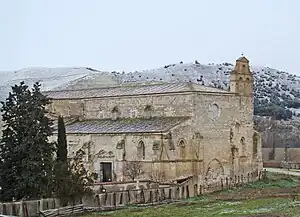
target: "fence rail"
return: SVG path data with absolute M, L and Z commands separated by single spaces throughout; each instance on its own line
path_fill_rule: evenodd
M 192 179 L 185 183 L 174 186 L 148 189 L 145 188 L 122 191 L 101 193 L 96 195 L 82 198 L 74 203 L 74 206 L 60 207 L 60 200 L 54 198 L 29 201 L 24 201 L 8 203 L 0 203 L 0 214 L 24 217 L 36 217 L 41 216 L 45 217 L 62 216 L 70 216 L 85 212 L 99 210 L 113 210 L 118 209 L 130 204 L 136 204 L 140 206 L 154 205 L 159 204 L 174 202 L 187 198 L 211 193 L 240 186 L 247 183 L 255 181 L 262 178 L 263 172 L 251 173 L 244 175 L 232 177 L 224 177 L 220 179 L 212 181 L 204 180 L 201 181 Z
M 46 210 L 42 211 L 40 211 L 40 216 L 43 217 L 50 217 L 63 216 L 67 216 L 80 214 L 85 212 L 84 205 L 85 204 L 79 204 L 79 205 L 63 207 L 55 209 Z

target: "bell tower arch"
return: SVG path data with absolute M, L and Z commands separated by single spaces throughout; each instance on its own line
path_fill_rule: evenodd
M 233 92 L 237 93 L 238 95 L 243 96 L 253 97 L 253 76 L 250 70 L 249 64 L 249 60 L 245 57 L 243 56 L 236 60 L 236 64 L 234 69 L 231 73 L 230 78 L 230 91 Z

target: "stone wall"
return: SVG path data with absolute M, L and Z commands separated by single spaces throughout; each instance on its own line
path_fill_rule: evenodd
M 98 194 L 93 198 L 85 198 L 84 203 L 91 207 L 97 207 L 101 210 L 106 210 L 124 206 L 130 204 L 158 204 L 164 201 L 176 201 L 191 197 L 208 194 L 216 191 L 220 191 L 258 180 L 258 179 L 262 178 L 262 172 L 256 174 L 254 173 L 242 174 L 241 176 L 237 176 L 233 178 L 222 177 L 214 181 L 208 181 L 204 180 L 200 183 L 198 180 L 192 179 L 181 184 L 174 185 L 169 187 L 162 188 L 158 188 L 146 189 L 145 188 L 103 193 Z
M 170 94 L 166 95 L 148 95 L 124 97 L 110 97 L 102 98 L 70 100 L 53 100 L 50 110 L 55 113 L 67 117 L 71 115 L 76 116 L 82 116 L 88 119 L 93 119 L 100 118 L 100 119 L 112 117 L 111 113 L 113 109 L 117 106 L 119 110 L 121 119 L 123 117 L 129 118 L 136 117 L 140 117 L 144 116 L 144 110 L 147 105 L 150 105 L 153 110 L 152 112 L 152 116 L 192 116 L 192 111 L 193 105 L 192 94 Z
M 114 181 L 123 181 L 129 178 L 123 176 L 124 172 L 124 161 L 141 161 L 144 173 L 141 178 L 150 178 L 150 174 L 153 172 L 159 172 L 163 173 L 164 179 L 168 180 L 180 177 L 186 177 L 192 175 L 200 174 L 202 170 L 203 150 L 201 150 L 197 147 L 195 147 L 189 132 L 190 126 L 189 128 L 190 122 L 188 121 L 171 130 L 172 140 L 171 145 L 169 139 L 164 137 L 167 135 L 145 133 L 133 134 L 123 134 L 103 135 L 91 134 L 87 135 L 77 134 L 73 134 L 67 135 L 69 157 L 74 156 L 77 150 L 81 149 L 86 153 L 90 153 L 84 159 L 88 168 L 92 171 L 99 173 L 100 162 L 108 162 L 112 163 Z M 145 159 L 140 159 L 138 155 L 138 146 L 140 142 L 143 142 L 145 149 Z M 184 159 L 182 159 L 182 149 L 184 149 L 185 155 Z M 119 146 L 123 140 L 124 147 Z M 201 152 L 201 157 L 197 157 L 200 150 Z M 184 147 L 178 147 L 183 144 L 184 142 Z M 55 136 L 51 138 L 55 141 Z M 84 145 L 89 143 L 89 147 Z M 159 146 L 155 147 L 157 143 Z
M 95 119 L 112 118 L 112 110 L 117 107 L 119 118 L 132 118 L 145 116 L 145 107 L 151 105 L 151 116 L 188 116 L 192 118 L 171 130 L 173 147 L 171 150 L 167 140 L 158 150 L 153 150 L 153 143 L 161 140 L 160 135 L 155 134 L 123 135 L 68 135 L 70 149 L 69 154 L 75 152 L 75 146 L 82 146 L 85 139 L 90 138 L 94 145 L 91 151 L 94 155 L 101 151 L 111 155 L 108 160 L 104 156 L 100 161 L 112 161 L 117 181 L 122 181 L 123 167 L 120 161 L 136 159 L 138 142 L 144 141 L 146 156 L 143 160 L 144 167 L 148 174 L 148 161 L 161 161 L 161 165 L 155 165 L 169 177 L 184 177 L 194 173 L 206 176 L 210 174 L 231 176 L 262 169 L 261 152 L 261 141 L 257 142 L 257 154 L 253 153 L 253 137 L 254 133 L 253 126 L 253 103 L 251 98 L 232 93 L 195 93 L 184 93 L 158 94 L 126 97 L 111 97 L 80 100 L 54 100 L 51 107 L 52 111 L 64 116 L 76 115 L 86 119 Z M 117 149 L 116 144 L 125 139 L 126 149 Z M 100 163 L 96 161 L 89 166 L 91 170 L 95 170 Z M 235 153 L 231 154 L 234 146 Z M 165 165 L 164 161 L 170 163 Z
M 36 200 L 26 201 L 21 201 L 9 203 L 0 203 L 0 214 L 7 215 L 23 217 L 24 216 L 32 217 L 36 217 L 40 216 L 39 214 L 40 210 L 44 210 L 57 208 L 60 207 L 59 200 L 54 198 L 51 198 L 47 199 Z
M 262 171 L 258 173 L 241 174 L 240 176 L 230 177 L 221 177 L 215 180 L 203 180 L 199 181 L 199 179 L 192 178 L 182 184 L 178 184 L 167 187 L 153 188 L 144 188 L 121 191 L 109 192 L 97 194 L 93 196 L 83 197 L 82 199 L 75 201 L 75 204 L 84 204 L 84 208 L 94 208 L 88 210 L 111 210 L 124 207 L 125 205 L 134 204 L 139 204 L 152 205 L 176 201 L 188 198 L 208 194 L 217 191 L 228 189 L 261 179 L 263 175 Z M 51 198 L 49 199 L 45 199 L 29 201 L 23 201 L 8 203 L 0 203 L 0 214 L 16 216 L 22 217 L 26 216 L 31 217 L 36 217 L 40 216 L 40 211 L 60 208 L 60 204 L 58 199 Z
M 195 118 L 192 123 L 193 123 L 192 129 L 201 134 L 201 138 L 200 142 L 203 149 L 203 153 L 204 172 L 207 173 L 207 171 L 210 167 L 210 163 L 214 162 L 218 162 L 220 167 L 226 175 L 235 174 L 240 174 L 262 169 L 261 155 L 261 141 L 258 137 L 257 148 L 256 147 L 257 152 L 255 155 L 253 145 L 254 147 L 253 136 L 255 131 L 253 129 L 253 107 L 251 97 L 245 97 L 220 94 L 198 94 L 195 98 L 195 109 L 194 107 Z M 233 146 L 237 147 L 237 152 L 233 163 L 231 152 L 232 145 Z M 229 137 L 232 133 L 232 138 Z
M 287 150 L 287 154 L 285 154 L 285 148 L 276 148 L 275 151 L 275 159 L 271 161 L 277 162 L 280 163 L 286 160 L 285 158 L 287 157 L 287 161 L 296 162 L 300 163 L 300 148 L 288 148 Z M 272 150 L 272 148 L 262 148 L 263 157 L 263 161 L 265 162 L 270 161 L 269 156 L 269 154 Z

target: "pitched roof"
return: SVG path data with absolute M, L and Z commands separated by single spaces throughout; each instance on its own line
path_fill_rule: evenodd
M 189 119 L 189 117 L 153 117 L 148 119 L 142 118 L 127 118 L 114 120 L 110 119 L 88 120 L 80 121 L 72 123 L 66 126 L 66 134 L 106 134 L 141 133 L 152 133 L 165 132 L 185 121 Z
M 186 92 L 199 92 L 222 93 L 230 93 L 228 91 L 196 84 L 192 83 L 157 83 L 155 84 L 146 84 L 140 85 L 142 84 L 121 85 L 112 87 L 105 87 L 101 88 L 73 90 L 51 91 L 44 92 L 44 94 L 53 99 L 76 99 L 97 98 L 105 97 L 122 96 L 142 95 L 153 94 L 173 93 Z
M 64 124 L 67 125 L 71 124 L 78 121 L 80 119 L 77 117 L 64 117 Z M 53 121 L 53 125 L 52 127 L 56 130 L 58 126 L 58 117 L 54 116 L 50 116 L 50 117 Z
M 245 57 L 243 56 L 239 58 L 238 57 L 237 61 L 249 63 L 249 60 Z

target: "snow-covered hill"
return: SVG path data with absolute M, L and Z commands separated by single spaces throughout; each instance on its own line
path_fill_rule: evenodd
M 17 71 L 5 72 L 0 72 L 1 79 L 0 82 L 0 100 L 3 100 L 7 95 L 12 85 L 19 83 L 21 81 L 25 81 L 26 84 L 31 85 L 38 80 L 43 86 L 43 90 L 80 89 L 91 88 L 103 86 L 136 82 L 140 83 L 153 82 L 187 82 L 189 81 L 203 85 L 224 89 L 228 89 L 229 77 L 230 71 L 233 69 L 234 65 L 230 63 L 214 64 L 201 64 L 196 61 L 193 63 L 181 63 L 166 65 L 160 68 L 148 70 L 124 73 L 125 72 L 103 72 L 88 68 L 30 68 Z M 293 113 L 295 116 L 300 115 L 300 77 L 298 76 L 267 67 L 251 67 L 254 77 L 256 114 L 261 115 L 269 115 L 270 112 L 274 113 L 280 119 L 290 119 Z
M 32 86 L 36 82 L 40 82 L 44 91 L 48 90 L 65 88 L 65 85 L 73 85 L 81 82 L 88 83 L 84 80 L 89 79 L 89 83 L 91 83 L 90 75 L 95 75 L 100 76 L 102 81 L 105 80 L 103 77 L 113 77 L 110 73 L 106 72 L 101 72 L 91 68 L 80 67 L 76 68 L 28 68 L 16 71 L 0 71 L 0 101 L 4 100 L 8 96 L 8 92 L 11 90 L 11 86 L 18 84 L 23 80 L 27 85 Z M 103 81 L 101 85 L 107 85 Z
M 0 100 L 4 100 L 10 90 L 11 86 L 22 81 L 31 86 L 34 82 L 39 81 L 43 86 L 43 90 L 81 89 L 92 88 L 103 86 L 136 82 L 138 83 L 159 82 L 186 82 L 190 81 L 202 85 L 225 89 L 228 89 L 230 71 L 233 69 L 234 65 L 230 63 L 226 63 L 216 64 L 212 63 L 208 64 L 201 64 L 197 61 L 190 63 L 181 63 L 166 65 L 159 68 L 149 70 L 130 72 L 103 72 L 89 68 L 30 68 L 17 71 L 5 72 L 0 72 Z M 294 127 L 299 134 L 300 123 L 299 119 L 300 113 L 300 77 L 292 74 L 267 67 L 260 67 L 252 66 L 251 70 L 254 76 L 255 104 L 255 113 L 259 116 L 266 116 L 275 115 L 277 119 L 281 119 L 280 125 L 284 128 Z M 263 130 L 268 126 L 265 126 L 266 121 L 256 121 L 257 127 Z M 260 123 L 265 123 L 261 126 L 260 127 Z M 284 138 L 288 137 L 286 133 Z M 300 143 L 297 139 L 296 143 Z

